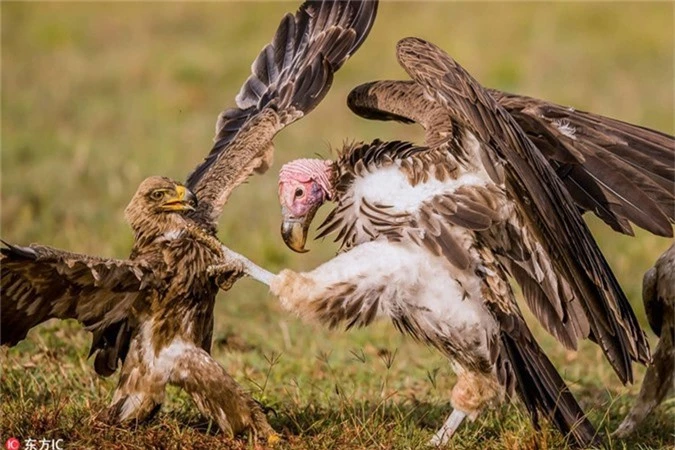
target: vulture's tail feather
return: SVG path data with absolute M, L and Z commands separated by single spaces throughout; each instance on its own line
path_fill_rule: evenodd
M 535 426 L 538 426 L 538 413 L 542 412 L 556 427 L 559 431 L 572 440 L 571 444 L 584 448 L 600 444 L 596 430 L 586 417 L 584 412 L 551 362 L 533 338 L 516 341 L 506 333 L 502 333 L 501 338 L 506 356 L 511 363 L 512 369 L 516 377 L 516 390 L 529 411 Z

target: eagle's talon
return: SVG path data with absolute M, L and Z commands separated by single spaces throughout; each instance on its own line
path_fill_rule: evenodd
M 265 405 L 261 402 L 257 400 L 254 399 L 254 400 L 258 405 L 261 409 L 264 414 L 269 414 L 267 413 L 272 412 L 276 418 L 278 415 L 276 411 L 273 407 L 270 407 Z
M 278 433 L 273 433 L 267 436 L 267 443 L 270 447 L 274 447 L 276 445 L 281 441 L 281 437 Z

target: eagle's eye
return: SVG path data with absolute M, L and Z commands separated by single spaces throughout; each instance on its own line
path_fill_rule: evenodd
M 294 195 L 296 199 L 300 197 L 304 194 L 304 190 L 301 188 L 296 188 Z
M 164 197 L 165 193 L 165 191 L 161 190 L 155 190 L 150 195 L 153 200 L 160 200 Z

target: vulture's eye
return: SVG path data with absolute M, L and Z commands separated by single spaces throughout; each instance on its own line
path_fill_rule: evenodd
M 161 200 L 164 196 L 164 191 L 160 190 L 156 190 L 151 193 L 151 198 L 154 200 Z
M 295 193 L 295 198 L 299 198 L 299 197 L 303 196 L 304 192 L 305 191 L 301 188 L 296 188 Z

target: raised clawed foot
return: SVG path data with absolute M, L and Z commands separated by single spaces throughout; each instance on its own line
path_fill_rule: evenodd
M 467 414 L 457 409 L 454 409 L 443 425 L 435 434 L 428 444 L 435 447 L 439 447 L 447 443 L 461 424 L 467 415 Z

